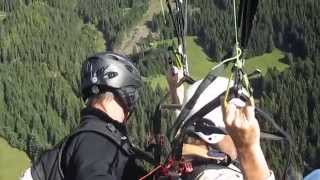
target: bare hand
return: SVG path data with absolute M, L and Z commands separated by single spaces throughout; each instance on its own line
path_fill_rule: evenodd
M 166 77 L 167 75 L 167 81 L 169 86 L 169 90 L 171 98 L 173 104 L 180 104 L 183 102 L 184 94 L 184 88 L 182 84 L 179 88 L 178 85 L 178 84 L 183 77 L 183 70 L 180 70 L 176 67 L 174 66 L 168 70 Z
M 270 177 L 270 171 L 260 145 L 260 130 L 258 122 L 255 117 L 254 108 L 254 102 L 251 97 L 249 104 L 243 104 L 243 106 L 239 106 L 239 103 L 235 103 L 238 101 L 231 100 L 226 106 L 222 101 L 223 117 L 227 131 L 233 140 L 237 150 L 240 163 L 244 177 L 244 179 L 251 180 L 263 180 Z
M 237 106 L 232 100 L 224 107 L 223 105 L 223 115 L 226 128 L 227 131 L 232 138 L 236 147 L 238 150 L 251 148 L 254 147 L 260 146 L 260 130 L 258 122 L 256 118 L 255 119 L 254 107 L 254 103 L 252 99 L 250 105 L 246 104 L 245 106 L 241 107 Z
M 166 75 L 168 84 L 170 89 L 174 89 L 178 88 L 178 84 L 179 82 L 183 77 L 183 70 L 179 70 L 177 67 L 173 66 L 168 70 L 168 71 Z

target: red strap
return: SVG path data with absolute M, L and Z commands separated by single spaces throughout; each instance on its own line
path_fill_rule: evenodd
M 181 162 L 179 165 L 180 172 L 183 174 L 191 173 L 193 170 L 192 163 L 190 162 Z

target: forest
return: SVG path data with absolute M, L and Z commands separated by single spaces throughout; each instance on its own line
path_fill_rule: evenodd
M 100 0 L 93 1 L 89 0 L 69 1 L 11 1 L 1 0 L 0 5 L 1 11 L 5 16 L 0 22 L 0 67 L 1 91 L 0 134 L 4 137 L 14 146 L 27 152 L 32 159 L 38 156 L 41 151 L 56 144 L 67 134 L 76 127 L 79 121 L 79 113 L 83 105 L 80 95 L 79 88 L 80 66 L 86 57 L 95 52 L 104 51 L 115 44 L 124 32 L 142 15 L 148 4 L 144 1 L 123 1 L 117 2 L 112 0 L 108 1 Z
M 263 1 L 259 2 L 257 13 L 255 17 L 247 52 L 249 56 L 262 54 L 266 52 L 271 52 L 273 48 L 278 48 L 285 52 L 290 53 L 297 57 L 306 58 L 307 56 L 312 58 L 318 55 L 320 46 L 319 41 L 318 30 L 320 25 L 316 22 L 319 17 L 316 13 L 320 5 L 320 1 L 272 1 Z M 188 21 L 188 35 L 195 35 L 199 37 L 199 42 L 209 55 L 217 60 L 221 60 L 224 56 L 232 51 L 232 45 L 235 39 L 232 1 L 224 0 L 202 0 L 204 1 L 191 0 L 189 6 Z M 162 14 L 154 16 L 152 26 L 153 31 L 161 32 L 161 38 L 166 39 L 171 39 L 174 35 L 173 26 L 167 13 L 164 19 Z
M 148 0 L 10 0 L 0 0 L 0 135 L 9 141 L 11 145 L 25 151 L 31 159 L 37 158 L 42 151 L 55 145 L 78 125 L 80 109 L 84 106 L 79 91 L 80 66 L 87 56 L 96 52 L 110 50 L 122 41 L 124 36 L 144 14 L 148 6 Z M 266 0 L 260 2 L 254 23 L 247 51 L 247 57 L 259 55 L 278 49 L 285 53 L 285 57 L 281 60 L 290 66 L 281 72 L 276 69 L 269 69 L 266 75 L 260 79 L 261 83 L 258 106 L 271 113 L 279 125 L 291 135 L 295 143 L 292 171 L 305 174 L 320 166 L 319 160 L 320 148 L 320 62 L 318 58 L 320 50 L 320 29 L 319 16 L 320 2 L 316 0 L 301 1 L 297 0 Z M 232 1 L 226 0 L 189 0 L 188 19 L 188 35 L 198 36 L 199 44 L 214 61 L 219 61 L 232 52 L 234 40 Z M 152 134 L 152 121 L 157 103 L 167 91 L 159 86 L 154 88 L 145 82 L 135 113 L 128 125 L 133 142 L 142 148 Z M 154 49 L 150 48 L 135 53 L 131 56 L 141 71 L 144 78 L 165 73 L 166 59 L 166 47 L 159 47 Z M 263 147 L 268 161 L 277 177 L 281 177 L 288 157 L 286 143 L 263 141 Z M 152 32 L 158 34 L 157 38 L 149 37 L 142 42 L 147 47 L 150 42 L 174 38 L 174 32 L 167 13 L 154 15 L 150 25 Z M 164 131 L 170 128 L 174 120 L 172 112 L 163 111 L 161 123 Z M 271 125 L 261 122 L 262 128 L 273 131 Z

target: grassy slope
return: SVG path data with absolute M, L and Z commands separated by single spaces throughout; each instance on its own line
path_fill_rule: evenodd
M 0 20 L 1 22 L 4 18 L 5 20 L 6 14 L 6 13 L 2 11 L 0 11 Z
M 189 68 L 190 73 L 194 79 L 200 79 L 204 77 L 210 70 L 214 65 L 216 63 L 213 63 L 207 55 L 208 54 L 205 54 L 201 46 L 198 45 L 195 41 L 196 41 L 196 37 L 188 37 L 187 40 L 187 52 Z
M 267 53 L 261 56 L 254 57 L 248 60 L 246 65 L 246 69 L 249 73 L 250 72 L 257 68 L 261 70 L 263 75 L 266 73 L 268 68 L 275 67 L 280 71 L 282 71 L 288 67 L 290 67 L 286 64 L 281 62 L 280 59 L 282 59 L 284 56 L 282 52 L 280 50 L 276 49 L 271 53 Z
M 211 62 L 209 57 L 204 53 L 202 47 L 198 45 L 195 41 L 196 40 L 195 38 L 197 37 L 193 37 L 189 36 L 191 37 L 187 37 L 186 41 L 187 45 L 188 61 L 190 73 L 195 79 L 200 79 L 206 75 L 213 66 L 215 63 Z M 157 75 L 159 76 L 152 77 L 147 80 L 150 81 L 152 85 L 152 87 L 156 87 L 159 84 L 161 87 L 166 88 L 167 86 L 164 75 Z M 161 42 L 157 42 L 156 46 L 162 44 L 171 44 L 173 40 L 165 40 Z
M 136 25 L 132 27 L 118 46 L 119 47 L 115 47 L 115 51 L 123 53 L 128 55 L 131 54 L 134 48 L 141 39 L 146 38 L 149 34 L 151 30 L 147 27 L 147 22 L 151 21 L 154 14 L 157 14 L 161 12 L 161 5 L 160 0 L 150 0 L 148 9 L 143 16 L 136 24 Z
M 209 71 L 216 63 L 208 60 L 210 59 L 204 52 L 202 48 L 196 42 L 196 37 L 189 36 L 187 39 L 187 45 L 188 61 L 190 73 L 193 78 L 198 79 L 204 78 L 204 77 Z M 284 57 L 283 53 L 280 50 L 276 49 L 271 53 L 267 53 L 261 56 L 254 57 L 247 60 L 246 67 L 247 72 L 250 73 L 256 69 L 260 69 L 263 75 L 265 74 L 268 68 L 275 67 L 280 71 L 282 71 L 289 66 L 279 61 L 279 60 Z M 159 75 L 154 77 L 148 78 L 148 81 L 151 81 L 152 87 L 159 85 L 164 88 L 168 87 L 167 86 L 164 75 Z M 161 42 L 157 42 L 156 46 L 160 44 L 168 43 L 171 44 L 172 40 L 166 40 Z M 230 71 L 230 67 L 228 67 L 226 71 Z
M 15 148 L 13 148 L 2 138 L 0 138 L 0 179 L 3 180 L 15 180 L 19 178 L 27 168 L 30 164 L 30 161 L 27 155 L 23 152 Z

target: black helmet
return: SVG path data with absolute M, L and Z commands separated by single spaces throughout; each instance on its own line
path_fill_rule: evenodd
M 85 102 L 88 97 L 108 91 L 112 92 L 121 99 L 122 103 L 127 107 L 129 112 L 133 109 L 135 104 L 138 99 L 138 88 L 141 87 L 142 83 L 141 77 L 139 72 L 136 68 L 131 62 L 131 60 L 124 56 L 116 53 L 106 52 L 108 53 L 102 53 L 96 54 L 90 57 L 83 63 L 81 77 L 81 90 L 83 99 Z

